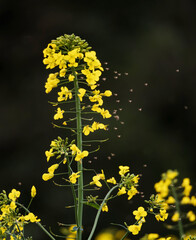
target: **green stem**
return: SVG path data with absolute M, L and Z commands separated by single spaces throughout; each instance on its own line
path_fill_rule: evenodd
M 33 199 L 32 197 L 27 207 L 27 209 L 29 209 Z
M 55 240 L 55 238 L 44 228 L 40 222 L 36 222 L 36 223 L 49 237 L 53 240 Z M 28 209 L 21 204 L 17 202 L 16 203 L 17 205 L 24 209 L 27 213 L 31 213 Z
M 78 200 L 77 213 L 78 224 L 77 227 L 78 227 L 77 232 L 77 240 L 81 240 L 82 238 L 82 229 L 83 211 L 83 170 L 82 161 L 78 161 L 77 164 L 77 171 L 80 172 L 80 176 L 78 179 Z M 78 84 L 77 75 L 74 69 L 72 69 L 73 74 L 75 78 L 74 79 L 75 96 L 76 108 L 76 115 L 77 133 L 77 146 L 82 152 L 82 128 L 81 111 L 81 107 L 80 100 L 78 96 L 79 85 Z
M 120 239 L 123 240 L 129 235 L 129 231 L 127 231 L 123 237 Z
M 77 200 L 75 191 L 74 187 L 72 183 L 70 183 L 71 188 L 74 201 L 75 211 L 75 220 L 77 225 L 78 225 L 77 212 Z M 71 169 L 69 159 L 67 156 L 68 170 L 69 177 L 71 174 Z
M 177 194 L 175 188 L 176 187 L 172 184 L 170 185 L 171 187 L 172 194 L 175 200 L 175 203 L 176 209 L 179 214 L 178 226 L 179 234 L 180 239 L 183 239 L 184 233 L 183 226 L 181 218 L 182 215 L 181 214 L 180 205 Z
M 91 240 L 92 238 L 97 225 L 100 214 L 103 206 L 106 201 L 109 197 L 112 192 L 117 188 L 119 187 L 119 185 L 115 185 L 114 187 L 109 190 L 102 202 L 100 206 L 96 215 L 92 229 L 90 234 L 87 240 Z

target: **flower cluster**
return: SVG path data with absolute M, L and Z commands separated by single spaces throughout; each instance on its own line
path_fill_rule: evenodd
M 55 176 L 55 170 L 57 170 L 61 164 L 66 164 L 69 160 L 71 157 L 71 163 L 74 159 L 77 162 L 88 156 L 89 152 L 87 150 L 81 151 L 74 143 L 74 141 L 72 141 L 69 145 L 68 143 L 68 139 L 64 140 L 60 137 L 57 139 L 52 140 L 50 146 L 51 146 L 50 150 L 45 152 L 46 158 L 47 156 L 47 161 L 49 161 L 51 157 L 55 156 L 56 154 L 56 159 L 62 158 L 60 157 L 63 156 L 63 159 L 60 159 L 58 163 L 53 164 L 48 168 L 48 172 L 43 174 L 41 178 L 45 181 L 47 181 L 51 179 Z M 69 181 L 74 184 L 77 182 L 77 178 L 79 178 L 80 177 L 79 172 L 75 173 L 76 172 L 72 172 L 72 173 L 69 177 Z
M 108 118 L 112 116 L 106 109 L 99 107 L 103 105 L 103 96 L 110 97 L 112 94 L 110 90 L 107 90 L 103 93 L 96 89 L 98 85 L 98 82 L 102 73 L 103 69 L 100 62 L 97 58 L 95 51 L 89 51 L 88 47 L 82 49 L 80 44 L 77 46 L 72 44 L 75 39 L 73 35 L 69 36 L 67 34 L 64 38 L 63 35 L 61 38 L 68 41 L 63 47 L 61 44 L 61 42 L 53 40 L 43 51 L 44 57 L 43 63 L 50 69 L 58 68 L 60 70 L 54 73 L 50 73 L 45 86 L 47 94 L 54 88 L 58 86 L 62 86 L 58 92 L 57 105 L 68 100 L 72 99 L 74 95 L 78 96 L 82 103 L 84 96 L 88 98 L 92 104 L 93 102 L 92 111 L 100 113 L 104 118 Z M 79 88 L 77 94 L 74 88 L 70 89 L 65 85 L 75 81 L 79 78 L 80 79 L 80 83 L 84 85 L 85 88 Z M 57 107 L 57 112 L 54 116 L 54 119 L 57 120 L 63 118 L 64 111 Z M 89 88 L 91 89 L 86 88 L 86 84 Z
M 136 187 L 138 186 L 139 177 L 138 175 L 130 174 L 129 171 L 130 171 L 128 166 L 119 166 L 119 171 L 120 179 L 117 183 L 117 179 L 116 181 L 115 177 L 111 177 L 107 179 L 106 178 L 103 170 L 101 170 L 101 173 L 99 173 L 93 176 L 90 185 L 94 185 L 99 188 L 103 187 L 102 186 L 102 181 L 105 182 L 109 188 L 108 183 L 116 186 L 118 189 L 117 193 L 111 198 L 106 199 L 106 200 L 102 207 L 102 211 L 108 212 L 109 209 L 108 208 L 107 202 L 113 198 L 127 193 L 128 197 L 128 201 L 129 200 L 135 195 L 139 192 L 138 191 Z M 88 196 L 87 199 L 88 199 L 88 203 L 87 203 L 89 206 L 89 202 L 92 202 L 96 205 L 93 205 L 93 207 L 97 207 L 97 203 L 96 200 L 98 196 L 96 197 Z
M 154 215 L 157 221 L 164 221 L 168 218 L 168 214 L 166 211 L 166 205 L 164 201 L 165 200 L 160 200 L 158 199 L 158 195 L 155 196 L 153 195 L 152 194 L 149 201 L 146 200 L 145 202 L 149 204 L 149 206 L 146 211 L 142 206 L 138 207 L 138 209 L 134 211 L 133 210 L 133 215 L 135 215 L 135 220 L 137 221 L 133 224 L 129 226 L 127 226 L 129 233 L 130 231 L 133 235 L 137 235 L 140 231 L 142 226 L 142 224 L 146 222 L 145 218 L 147 215 L 147 213 Z
M 145 217 L 147 216 L 147 213 L 143 207 L 138 207 L 138 209 L 133 211 L 133 215 L 135 215 L 135 220 L 137 220 L 135 224 L 128 226 L 128 230 L 134 235 L 137 235 L 141 229 L 142 225 L 145 221 Z
M 4 190 L 0 195 L 0 239 L 5 240 L 7 239 L 7 236 L 9 236 L 9 239 L 13 240 L 15 239 L 19 240 L 22 239 L 26 239 L 24 235 L 24 226 L 30 223 L 35 223 L 41 221 L 33 213 L 28 211 L 27 215 L 22 215 L 19 210 L 19 206 L 21 207 L 21 205 L 18 205 L 17 201 L 21 194 L 20 191 L 16 190 L 17 189 L 12 189 L 8 196 Z M 36 190 L 34 186 L 31 189 L 31 197 L 34 198 L 36 194 Z
M 188 178 L 184 178 L 180 186 L 178 186 L 178 172 L 176 171 L 168 170 L 167 172 L 162 175 L 162 179 L 158 182 L 155 185 L 155 189 L 157 192 L 160 199 L 164 200 L 166 204 L 166 209 L 171 212 L 170 213 L 171 217 L 171 221 L 175 222 L 188 220 L 190 222 L 195 222 L 196 220 L 196 213 L 194 207 L 196 207 L 196 198 L 194 195 L 190 195 L 192 189 L 192 185 L 190 183 L 190 179 Z M 190 209 L 187 213 L 187 207 L 184 212 L 183 208 L 188 205 Z
M 155 189 L 158 194 L 159 198 L 162 199 L 166 198 L 168 195 L 170 190 L 169 188 L 173 181 L 178 175 L 178 173 L 175 169 L 174 171 L 172 170 L 168 170 L 167 172 L 162 174 L 162 179 L 154 185 Z

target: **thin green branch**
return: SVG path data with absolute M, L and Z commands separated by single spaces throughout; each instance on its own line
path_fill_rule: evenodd
M 114 187 L 109 190 L 102 202 L 96 215 L 92 229 L 90 234 L 87 240 L 91 240 L 95 231 L 98 221 L 100 214 L 102 210 L 102 208 L 106 201 L 109 197 L 112 192 L 117 188 L 119 187 L 119 185 L 115 185 Z
M 36 222 L 37 225 L 51 238 L 49 239 L 56 240 L 43 226 L 40 222 Z M 31 213 L 28 209 L 21 204 L 17 202 L 16 203 L 17 205 L 24 209 L 27 213 Z

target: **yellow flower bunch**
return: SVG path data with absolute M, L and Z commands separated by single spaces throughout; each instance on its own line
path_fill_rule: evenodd
M 130 174 L 129 171 L 129 167 L 127 166 L 119 166 L 119 171 L 120 179 L 118 183 L 115 178 L 116 177 L 111 177 L 107 179 L 106 178 L 103 170 L 101 170 L 101 173 L 99 173 L 93 176 L 90 185 L 94 185 L 99 188 L 100 188 L 103 186 L 102 181 L 109 187 L 107 183 L 114 185 L 115 186 L 111 189 L 118 189 L 117 193 L 111 199 L 110 197 L 106 198 L 104 202 L 103 201 L 102 211 L 104 211 L 108 212 L 109 210 L 108 206 L 106 203 L 114 197 L 119 196 L 120 196 L 127 193 L 128 197 L 128 201 L 129 200 L 135 195 L 139 192 L 138 191 L 136 187 L 138 186 L 139 177 L 138 175 Z M 87 205 L 89 205 L 89 200 L 90 198 L 90 202 L 94 202 L 95 203 L 94 207 L 95 207 L 99 206 L 96 201 L 96 198 L 92 198 L 91 196 L 92 195 L 88 196 L 88 200 Z
M 166 211 L 168 207 L 168 205 L 165 200 L 160 198 L 160 195 L 157 194 L 157 195 L 152 194 L 150 197 L 151 198 L 147 201 L 146 199 L 145 202 L 149 204 L 148 213 L 149 211 L 149 213 L 154 215 L 157 221 L 165 221 L 168 217 L 168 213 Z
M 17 189 L 12 189 L 8 196 L 4 190 L 0 195 L 0 239 L 6 240 L 8 235 L 9 237 L 10 235 L 10 239 L 16 239 L 20 240 L 21 239 L 25 239 L 24 236 L 24 226 L 30 223 L 39 222 L 40 222 L 40 218 L 39 220 L 32 212 L 28 211 L 26 215 L 22 215 L 20 212 L 20 208 L 24 206 L 18 203 L 18 199 L 21 195 L 20 191 L 16 190 Z M 34 185 L 31 189 L 31 197 L 34 198 L 36 194 L 36 189 Z
M 58 67 L 59 71 L 54 73 L 50 73 L 45 86 L 47 94 L 54 88 L 61 86 L 58 98 L 57 97 L 58 102 L 64 102 L 68 100 L 72 99 L 74 94 L 77 95 L 82 103 L 84 96 L 88 98 L 92 103 L 97 103 L 93 105 L 91 110 L 99 113 L 105 118 L 111 117 L 109 111 L 99 107 L 103 105 L 103 96 L 109 97 L 113 94 L 110 90 L 106 90 L 103 94 L 99 90 L 95 90 L 98 82 L 102 73 L 103 69 L 100 62 L 97 58 L 95 51 L 90 51 L 87 43 L 81 44 L 81 39 L 77 38 L 78 44 L 72 44 L 77 37 L 73 35 L 65 35 L 56 40 L 54 40 L 43 50 L 44 58 L 43 62 L 46 66 L 47 69 L 53 69 Z M 68 84 L 73 81 L 80 77 L 81 81 L 79 82 L 85 86 L 84 88 L 79 88 L 77 94 L 73 89 L 69 90 L 65 84 Z M 54 118 L 56 120 L 63 118 L 63 113 L 61 109 L 62 108 L 58 108 Z M 67 41 L 65 46 L 62 45 L 62 41 Z M 86 85 L 90 87 L 91 90 L 87 89 L 86 90 Z
M 158 199 L 158 195 L 154 196 L 153 194 L 148 202 L 146 199 L 145 202 L 149 204 L 149 206 L 146 211 L 143 206 L 138 207 L 138 209 L 133 211 L 133 215 L 135 215 L 135 220 L 137 221 L 133 224 L 129 226 L 127 226 L 128 231 L 135 235 L 139 234 L 140 231 L 142 227 L 143 223 L 147 222 L 146 221 L 145 216 L 146 218 L 148 214 L 153 215 L 154 215 L 157 221 L 164 221 L 168 218 L 168 214 L 166 211 L 164 201 L 159 201 Z M 158 208 L 158 213 L 157 211 Z
M 183 235 L 184 233 L 183 225 L 186 223 L 186 225 L 190 225 L 186 222 L 195 222 L 196 220 L 196 212 L 192 210 L 192 208 L 187 212 L 187 207 L 184 211 L 184 206 L 186 205 L 191 207 L 196 207 L 196 198 L 194 195 L 190 196 L 191 190 L 192 190 L 192 186 L 190 183 L 190 179 L 185 177 L 182 181 L 181 185 L 178 185 L 178 172 L 175 170 L 168 170 L 167 172 L 162 174 L 162 178 L 159 182 L 155 183 L 155 186 L 154 186 L 160 200 L 165 201 L 166 205 L 166 209 L 167 209 L 171 218 L 171 221 L 178 224 L 179 232 L 180 230 L 180 235 Z M 156 217 L 158 221 L 159 220 L 163 220 L 161 215 Z M 163 213 L 163 219 L 165 214 L 166 213 Z M 172 226 L 169 227 L 172 228 Z
M 140 232 L 142 225 L 145 221 L 145 217 L 147 216 L 147 213 L 143 207 L 138 207 L 138 209 L 133 211 L 133 215 L 135 215 L 135 219 L 137 220 L 136 223 L 129 226 L 128 227 L 129 233 L 130 231 L 133 235 L 137 235 Z
M 155 189 L 158 194 L 160 198 L 166 198 L 168 196 L 169 192 L 169 187 L 171 184 L 173 180 L 174 179 L 178 176 L 178 172 L 176 170 L 172 171 L 173 170 L 168 170 L 167 172 L 162 175 L 162 179 L 154 185 Z

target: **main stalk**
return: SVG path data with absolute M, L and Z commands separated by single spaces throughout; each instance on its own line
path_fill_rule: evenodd
M 77 220 L 78 224 L 77 228 L 77 240 L 81 240 L 82 238 L 82 229 L 83 211 L 83 169 L 82 160 L 77 162 L 77 171 L 81 172 L 80 173 L 80 176 L 78 180 L 78 192 L 77 190 L 78 196 L 78 205 L 76 206 L 77 208 Z M 82 128 L 81 111 L 81 107 L 80 100 L 78 96 L 78 91 L 79 87 L 77 77 L 75 70 L 72 70 L 74 77 L 75 98 L 76 108 L 76 118 L 77 136 L 77 146 L 82 152 Z
M 184 236 L 184 232 L 181 216 L 182 216 L 181 213 L 179 200 L 175 189 L 175 187 L 172 183 L 171 188 L 172 194 L 175 200 L 175 204 L 177 212 L 179 213 L 178 228 L 180 240 L 182 240 Z

